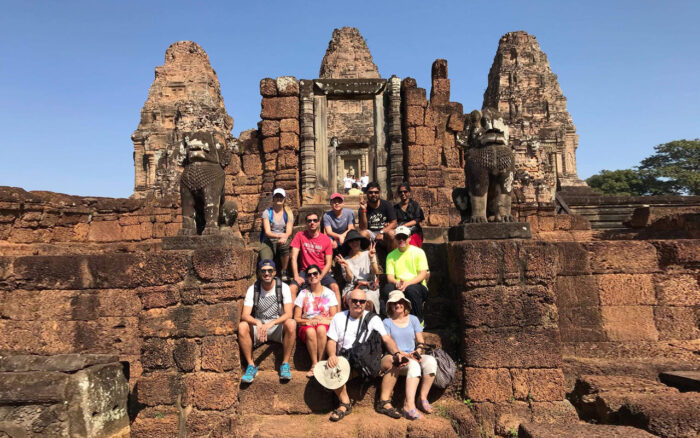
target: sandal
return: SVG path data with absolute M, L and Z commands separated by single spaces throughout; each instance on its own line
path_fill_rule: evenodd
M 346 416 L 351 413 L 351 404 L 349 403 L 340 403 L 340 404 L 339 408 L 338 408 L 332 412 L 330 418 L 329 416 L 330 421 L 334 422 L 338 422 Z M 345 410 L 340 410 L 341 406 L 345 408 Z
M 379 400 L 375 406 L 375 411 L 382 414 L 386 415 L 392 418 L 397 419 L 401 418 L 401 414 L 396 408 L 392 406 L 390 400 Z M 386 405 L 390 405 L 387 409 Z
M 433 409 L 431 404 L 430 404 L 428 400 L 420 400 L 421 408 L 426 414 L 431 414 L 433 413 Z
M 416 420 L 422 418 L 422 415 L 414 408 L 409 411 L 403 410 L 404 417 L 410 420 Z

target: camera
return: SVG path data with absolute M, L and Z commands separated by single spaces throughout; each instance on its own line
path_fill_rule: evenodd
M 399 357 L 398 355 L 394 355 L 393 360 L 393 366 L 396 367 L 400 366 L 400 365 L 408 362 L 408 358 L 407 358 L 404 356 Z

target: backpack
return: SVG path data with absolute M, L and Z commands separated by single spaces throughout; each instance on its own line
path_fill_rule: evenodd
M 359 341 L 368 330 L 368 323 L 375 317 L 379 316 L 373 312 L 368 312 L 360 321 L 357 335 L 355 340 L 351 349 L 346 350 L 346 357 L 351 366 L 365 381 L 373 378 L 377 376 L 381 369 L 381 359 L 383 354 L 382 339 L 381 335 L 375 330 L 361 343 Z M 347 328 L 347 324 L 349 320 L 349 312 L 346 320 L 345 331 Z
M 267 212 L 268 210 L 268 217 L 270 222 L 272 223 L 274 216 L 274 210 L 272 207 L 268 207 Z M 288 211 L 287 206 L 283 207 L 283 219 L 285 224 L 285 226 L 288 220 Z M 265 224 L 261 223 L 260 242 L 263 242 L 266 236 L 265 233 L 264 229 L 264 225 Z
M 435 379 L 433 385 L 443 389 L 448 387 L 451 383 L 453 381 L 456 369 L 456 365 L 452 359 L 443 349 L 435 348 L 431 354 L 436 360 L 437 364 L 437 369 Z
M 275 291 L 277 299 L 278 304 L 279 314 L 281 316 L 284 314 L 283 305 L 282 282 L 280 278 L 275 277 Z M 256 312 L 260 297 L 261 289 L 261 280 L 257 280 L 254 284 L 253 306 L 251 311 L 251 315 L 255 318 L 257 318 Z

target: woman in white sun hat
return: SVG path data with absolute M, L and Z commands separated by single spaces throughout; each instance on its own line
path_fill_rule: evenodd
M 387 302 L 387 312 L 388 318 L 384 319 L 383 323 L 387 331 L 397 344 L 400 353 L 396 355 L 385 355 L 382 360 L 382 369 L 387 371 L 382 380 L 380 400 L 388 402 L 398 377 L 406 375 L 405 396 L 403 415 L 407 418 L 413 420 L 421 418 L 415 403 L 417 390 L 420 382 L 419 398 L 421 410 L 429 415 L 433 410 L 427 399 L 429 392 L 434 380 L 437 369 L 437 361 L 431 356 L 424 354 L 421 346 L 424 342 L 423 329 L 418 318 L 414 315 L 410 314 L 411 304 L 402 291 L 394 290 L 389 295 Z M 407 366 L 400 366 L 407 361 Z

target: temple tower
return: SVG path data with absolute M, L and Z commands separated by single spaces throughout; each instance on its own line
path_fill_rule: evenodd
M 558 187 L 563 190 L 569 187 L 588 187 L 578 178 L 576 166 L 576 150 L 578 146 L 578 136 L 556 76 L 551 70 L 546 55 L 541 49 L 535 37 L 523 31 L 506 33 L 501 39 L 488 78 L 488 86 L 484 94 L 483 107 L 495 107 L 501 112 L 510 128 L 510 140 L 515 150 L 516 162 L 516 176 L 515 189 L 521 191 L 526 202 L 551 202 Z
M 150 88 L 148 97 L 141 111 L 141 118 L 137 129 L 131 136 L 134 146 L 135 184 L 134 197 L 139 198 L 150 196 L 161 197 L 179 193 L 179 175 L 183 169 L 176 163 L 180 153 L 181 133 L 196 130 L 207 130 L 217 132 L 229 143 L 232 139 L 231 132 L 234 120 L 227 114 L 221 94 L 219 82 L 206 53 L 199 45 L 190 41 L 181 41 L 173 44 L 166 51 L 164 65 L 156 67 L 154 80 Z
M 364 39 L 356 28 L 345 27 L 341 29 L 335 29 L 320 67 L 319 79 L 301 79 L 301 129 L 302 133 L 301 156 L 301 180 L 302 190 L 306 199 L 327 199 L 327 195 L 342 188 L 342 178 L 348 173 L 358 177 L 365 172 L 369 174 L 370 180 L 377 181 L 385 193 L 391 184 L 390 150 L 395 142 L 400 149 L 400 94 L 398 78 L 382 79 Z M 398 137 L 391 136 L 387 137 L 390 132 L 398 132 Z

